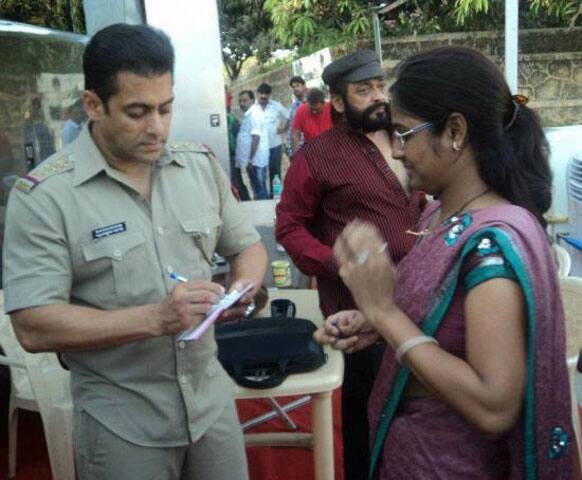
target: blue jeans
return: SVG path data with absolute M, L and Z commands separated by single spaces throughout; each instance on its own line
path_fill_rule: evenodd
M 282 182 L 281 174 L 282 148 L 282 144 L 276 147 L 270 148 L 269 153 L 269 198 L 273 199 L 273 194 L 272 183 L 276 174 Z
M 254 200 L 260 200 L 267 199 L 268 195 L 266 183 L 267 167 L 263 167 L 249 166 L 247 169 L 254 194 Z

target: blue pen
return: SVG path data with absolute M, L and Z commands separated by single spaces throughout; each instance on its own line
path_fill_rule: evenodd
M 188 282 L 188 279 L 173 272 L 169 274 L 169 275 L 171 279 L 181 282 Z
M 194 326 L 190 328 L 178 336 L 178 340 L 182 340 L 186 336 L 194 334 L 198 331 L 198 335 L 195 337 L 196 339 L 204 333 L 210 324 L 209 321 L 206 325 L 204 321 L 202 323 Z M 186 277 L 179 275 L 172 271 L 169 275 L 170 279 L 183 283 L 190 281 Z M 212 312 L 216 310 L 217 306 L 215 304 L 208 313 L 206 319 L 210 316 Z
M 175 272 L 171 272 L 169 275 L 169 276 L 171 279 L 182 283 L 190 281 L 186 277 L 176 274 Z M 225 295 L 224 293 L 220 295 L 221 300 Z M 235 292 L 236 292 L 236 290 L 232 290 Z

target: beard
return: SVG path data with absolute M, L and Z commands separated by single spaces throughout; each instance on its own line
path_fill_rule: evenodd
M 344 98 L 345 112 L 346 120 L 348 124 L 352 129 L 368 133 L 375 132 L 382 129 L 388 129 L 390 122 L 388 112 L 389 106 L 387 102 L 379 102 L 374 104 L 362 111 L 355 110 L 350 104 L 348 100 Z M 383 106 L 386 111 L 376 114 L 375 112 L 378 108 Z

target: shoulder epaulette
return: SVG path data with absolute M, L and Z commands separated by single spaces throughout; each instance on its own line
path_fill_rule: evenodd
M 73 168 L 73 161 L 68 157 L 63 157 L 56 159 L 47 161 L 42 163 L 30 172 L 17 180 L 14 185 L 15 188 L 24 192 L 28 193 L 34 189 L 39 184 L 51 176 L 65 172 Z
M 209 153 L 209 149 L 205 145 L 187 141 L 180 141 L 176 142 L 172 142 L 168 144 L 169 150 L 176 153 L 183 152 L 192 152 L 205 153 Z

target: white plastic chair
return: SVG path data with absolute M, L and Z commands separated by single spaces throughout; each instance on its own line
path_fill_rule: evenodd
M 9 473 L 10 478 L 15 477 L 19 409 L 34 411 L 40 410 L 32 392 L 32 388 L 28 379 L 26 371 L 26 365 L 23 351 L 13 333 L 8 316 L 2 314 L 0 318 L 0 343 L 5 355 L 0 355 L 0 364 L 6 365 L 10 367 L 11 388 L 9 401 L 8 420 L 8 428 L 9 432 L 8 445 L 9 453 L 8 457 Z
M 556 262 L 558 266 L 558 277 L 567 277 L 570 273 L 572 261 L 570 255 L 566 249 L 560 245 L 553 243 L 552 248 Z
M 6 355 L 0 355 L 0 364 L 9 365 L 11 380 L 11 393 L 9 403 L 9 438 L 8 445 L 9 453 L 8 462 L 10 478 L 14 477 L 16 472 L 18 423 L 19 409 L 31 410 L 40 412 L 43 425 L 53 478 L 57 480 L 75 480 L 75 474 L 72 431 L 73 427 L 73 411 L 68 372 L 62 368 L 55 354 L 51 353 L 29 354 L 23 350 L 15 336 L 8 316 L 1 312 L 0 317 L 0 345 Z M 0 309 L 4 307 L 0 291 Z
M 567 358 L 568 368 L 570 380 L 570 387 L 572 399 L 572 417 L 579 447 L 582 447 L 581 425 L 578 410 L 578 405 L 582 405 L 582 397 L 577 395 L 576 383 L 580 383 L 582 374 L 578 372 L 576 368 L 579 354 L 582 347 L 582 324 L 580 312 L 582 312 L 582 278 L 578 277 L 565 277 L 560 279 L 560 287 L 564 308 L 566 323 L 566 336 Z

